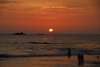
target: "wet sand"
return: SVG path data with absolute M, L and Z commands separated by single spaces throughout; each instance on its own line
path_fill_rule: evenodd
M 65 67 L 69 66 L 70 67 L 70 66 L 74 67 L 78 67 L 76 66 L 81 67 L 81 66 L 84 67 L 88 67 L 86 66 L 91 67 L 89 66 L 95 67 L 99 67 L 100 65 L 100 58 L 99 59 L 97 59 L 97 55 L 84 55 L 84 61 L 82 62 L 78 62 L 78 60 L 77 56 L 73 56 L 69 57 L 67 56 L 53 57 L 28 57 L 24 58 L 26 57 L 22 58 L 0 58 L 0 67 Z M 100 56 L 100 54 L 99 56 L 98 54 L 99 58 Z

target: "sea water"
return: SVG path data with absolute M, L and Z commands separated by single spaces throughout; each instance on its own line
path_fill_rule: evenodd
M 96 59 L 97 56 L 100 56 L 100 34 L 35 34 L 19 35 L 1 34 L 0 37 L 0 67 L 14 67 L 12 66 L 19 67 L 29 67 L 27 66 L 34 67 L 32 66 L 39 67 L 58 67 L 75 66 L 79 66 L 77 62 L 77 55 L 80 53 L 87 57 L 91 57 L 91 59 Z M 100 61 L 98 60 L 92 60 L 89 62 L 88 62 L 89 60 L 85 61 L 83 66 L 92 66 L 93 63 L 94 65 L 95 66 L 99 66 Z M 71 55 L 70 59 L 66 58 L 68 57 L 68 49 L 69 47 L 71 51 Z

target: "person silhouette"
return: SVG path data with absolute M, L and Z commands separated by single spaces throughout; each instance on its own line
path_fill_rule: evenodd
M 84 59 L 83 54 L 81 54 L 81 59 L 83 62 Z
M 99 59 L 99 56 L 97 56 L 97 59 Z
M 69 47 L 68 49 L 68 55 L 70 58 L 71 55 L 71 51 Z
M 83 54 L 80 54 L 79 52 L 78 57 L 78 65 L 83 65 L 84 64 L 83 61 L 84 63 L 84 58 Z
M 81 60 L 81 54 L 79 52 L 78 57 L 78 61 Z

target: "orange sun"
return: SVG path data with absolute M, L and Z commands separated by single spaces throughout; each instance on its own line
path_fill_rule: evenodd
M 53 29 L 49 29 L 49 32 L 53 32 Z

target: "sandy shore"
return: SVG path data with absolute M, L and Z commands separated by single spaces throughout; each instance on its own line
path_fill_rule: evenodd
M 100 58 L 99 59 L 97 59 L 97 55 L 84 55 L 84 61 L 82 62 L 78 62 L 77 56 L 71 56 L 70 58 L 66 56 L 62 56 L 58 57 L 60 56 L 56 57 L 28 57 L 24 58 L 26 57 L 22 58 L 0 58 L 0 67 L 82 67 L 80 66 L 85 67 L 92 67 L 90 66 L 95 67 L 99 67 L 100 65 Z M 99 56 L 98 54 L 99 58 L 100 56 L 100 54 Z

